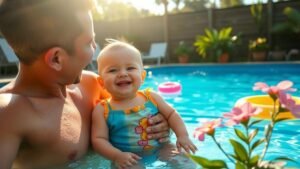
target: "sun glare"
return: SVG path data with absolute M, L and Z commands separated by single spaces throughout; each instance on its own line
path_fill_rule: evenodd
M 131 4 L 138 9 L 141 10 L 143 9 L 151 11 L 152 13 L 159 14 L 163 14 L 163 6 L 161 5 L 157 5 L 155 2 L 155 0 L 121 0 L 125 3 Z

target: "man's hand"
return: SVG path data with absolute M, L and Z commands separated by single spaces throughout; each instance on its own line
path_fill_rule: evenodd
M 169 141 L 170 129 L 168 124 L 166 120 L 161 114 L 157 114 L 157 115 L 151 117 L 148 122 L 149 122 L 151 126 L 149 126 L 146 130 L 148 134 L 148 139 L 159 139 L 157 140 L 161 143 L 167 142 Z

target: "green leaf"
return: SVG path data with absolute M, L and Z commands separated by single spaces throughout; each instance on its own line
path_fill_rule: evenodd
M 241 123 L 245 128 L 246 130 L 248 127 L 248 125 L 249 119 L 245 121 L 242 121 Z
M 229 154 L 229 156 L 230 156 L 236 160 L 237 161 L 241 160 L 234 154 Z
M 276 158 L 272 161 L 290 161 L 298 164 L 300 163 L 290 158 L 282 156 L 281 156 Z
M 230 138 L 230 142 L 233 147 L 234 147 L 234 151 L 237 157 L 239 157 L 239 159 L 243 162 L 248 160 L 248 155 L 246 150 L 242 144 L 235 140 L 231 139 Z
M 211 161 L 211 165 L 207 168 L 213 168 L 215 169 L 220 168 L 224 168 L 222 169 L 227 168 L 228 168 L 226 164 L 223 160 L 211 160 L 210 163 Z
M 248 143 L 248 138 L 242 133 L 244 132 L 242 132 L 238 129 L 234 128 L 234 130 L 237 136 L 243 141 L 248 144 L 249 142 Z
M 289 111 L 287 108 L 283 108 L 280 103 L 279 111 L 278 114 L 290 112 Z
M 271 124 L 269 124 L 265 126 L 265 131 L 264 132 L 265 138 L 268 138 L 270 135 L 272 126 L 271 128 Z
M 202 166 L 206 166 L 209 162 L 209 160 L 203 157 L 192 155 L 188 155 L 190 158 L 198 164 L 200 164 Z
M 204 168 L 215 169 L 219 169 L 228 168 L 226 164 L 223 160 L 210 160 L 206 158 L 198 156 L 193 155 L 189 155 L 190 158 L 198 164 L 199 164 Z
M 240 162 L 237 162 L 235 166 L 235 169 L 247 169 L 247 167 Z
M 283 121 L 291 119 L 289 118 L 276 118 L 275 122 L 273 123 L 277 123 Z
M 258 162 L 260 156 L 258 155 L 253 156 L 250 160 L 250 165 L 252 166 L 256 166 Z
M 258 139 L 260 140 L 256 140 L 251 147 L 251 151 L 252 151 L 266 140 L 262 139 Z
M 257 135 L 258 131 L 257 127 L 256 129 L 252 131 L 249 135 L 249 142 L 251 142 L 256 135 Z
M 249 125 L 249 127 L 250 127 L 264 120 L 256 120 L 252 121 Z

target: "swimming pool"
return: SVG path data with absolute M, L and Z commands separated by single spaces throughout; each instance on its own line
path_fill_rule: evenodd
M 182 96 L 174 98 L 167 98 L 168 102 L 172 104 L 180 113 L 186 124 L 191 136 L 194 129 L 198 126 L 198 122 L 215 119 L 221 116 L 223 112 L 229 112 L 239 98 L 251 95 L 262 94 L 261 92 L 251 91 L 255 82 L 261 81 L 269 84 L 274 85 L 283 80 L 290 80 L 294 82 L 294 87 L 300 90 L 300 64 L 234 64 L 232 65 L 209 65 L 201 66 L 197 65 L 185 66 L 171 66 L 156 68 L 152 68 L 148 69 L 148 77 L 143 87 L 151 87 L 157 91 L 158 84 L 167 81 L 173 81 L 180 82 L 183 87 Z M 300 161 L 300 120 L 294 120 L 287 122 L 279 123 L 274 133 L 271 145 L 268 151 L 267 160 L 279 156 L 287 155 L 297 161 Z M 226 159 L 224 155 L 218 150 L 212 140 L 206 136 L 206 141 L 201 143 L 196 140 L 194 140 L 199 150 L 196 154 L 212 159 L 221 158 Z M 217 131 L 216 136 L 220 141 L 221 145 L 225 145 L 225 149 L 230 149 L 228 141 L 228 138 L 234 135 L 231 129 L 224 128 Z M 296 97 L 300 95 L 299 91 L 292 94 Z M 263 130 L 263 124 L 259 126 Z M 292 163 L 288 165 L 296 166 Z M 264 132 L 260 132 L 260 136 Z M 174 136 L 171 140 L 175 140 Z
M 147 68 L 148 75 L 142 88 L 151 88 L 156 91 L 158 84 L 168 81 L 180 82 L 183 88 L 182 95 L 174 98 L 166 98 L 168 102 L 176 108 L 184 120 L 191 136 L 195 128 L 199 126 L 199 121 L 201 122 L 214 119 L 220 117 L 222 113 L 230 111 L 238 99 L 250 95 L 260 94 L 262 93 L 252 91 L 252 87 L 255 82 L 260 81 L 266 82 L 273 85 L 277 84 L 280 80 L 290 80 L 294 82 L 294 88 L 300 89 L 300 63 L 290 63 L 288 64 L 236 64 L 214 65 L 165 66 L 154 68 Z M 300 161 L 300 120 L 294 120 L 278 124 L 274 132 L 271 144 L 267 158 L 271 158 L 284 155 L 287 155 L 297 161 Z M 110 163 L 92 152 L 91 151 L 85 158 L 70 165 L 71 168 L 82 169 L 107 169 Z M 199 150 L 196 154 L 212 159 L 226 159 L 224 155 L 218 150 L 210 138 L 207 136 L 205 142 L 200 142 L 195 139 L 193 139 Z M 224 147 L 226 149 L 230 149 L 228 138 L 234 135 L 231 129 L 225 128 L 217 129 L 216 137 Z M 167 168 L 164 163 L 158 163 L 156 166 L 146 168 Z M 300 97 L 300 92 L 298 91 L 292 95 Z M 300 167 L 290 162 L 289 165 L 296 167 Z M 171 137 L 173 143 L 175 140 L 175 136 Z M 264 129 L 262 124 L 259 129 Z

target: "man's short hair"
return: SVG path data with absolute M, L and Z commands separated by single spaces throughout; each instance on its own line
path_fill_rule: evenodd
M 30 64 L 39 56 L 44 52 L 51 48 L 56 46 L 64 48 L 68 53 L 72 54 L 74 45 L 74 41 L 79 34 L 83 31 L 77 16 L 78 12 L 84 11 L 92 8 L 93 2 L 92 0 L 4 0 L 0 5 L 0 31 L 14 50 L 20 61 L 25 64 Z

